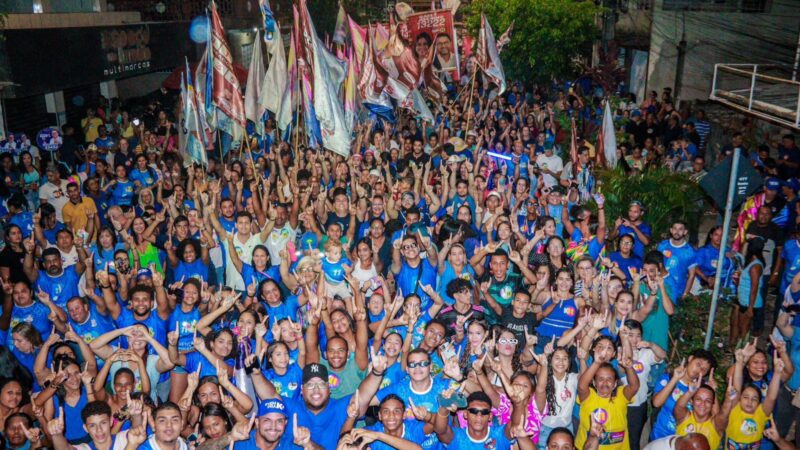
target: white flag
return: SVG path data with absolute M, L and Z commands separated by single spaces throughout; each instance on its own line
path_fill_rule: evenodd
M 260 32 L 258 30 L 253 44 L 252 55 L 249 67 L 244 101 L 245 105 L 245 115 L 246 119 L 252 121 L 255 125 L 256 134 L 263 135 L 263 115 L 265 110 L 262 106 L 259 101 L 261 94 L 265 73 L 262 57 L 262 50 Z
M 615 131 L 612 115 L 610 107 L 610 102 L 607 100 L 605 105 L 603 118 L 602 129 L 604 150 L 604 154 L 607 165 L 611 168 L 616 167 L 618 161 L 617 156 L 617 147 Z

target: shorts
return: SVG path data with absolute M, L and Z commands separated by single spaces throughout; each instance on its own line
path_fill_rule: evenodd
M 759 308 L 754 308 L 753 310 L 754 314 L 753 314 L 751 330 L 754 332 L 763 332 L 764 328 L 765 315 L 764 311 L 764 307 Z M 738 305 L 739 313 L 743 314 L 747 311 L 748 307 L 742 305 Z

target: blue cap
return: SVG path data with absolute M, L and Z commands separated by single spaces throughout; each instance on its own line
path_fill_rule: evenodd
M 258 417 L 264 416 L 270 413 L 279 413 L 288 418 L 288 414 L 286 406 L 282 400 L 278 398 L 264 400 L 259 404 L 258 411 Z
M 137 280 L 142 277 L 148 277 L 152 278 L 152 271 L 148 268 L 141 268 L 137 273 L 137 277 L 136 275 Z
M 800 191 L 800 179 L 796 178 L 792 178 L 783 183 L 783 185 L 790 188 L 794 191 L 796 192 Z
M 642 115 L 641 111 L 637 110 L 635 110 L 631 113 L 631 117 L 640 117 Z
M 774 178 L 768 178 L 765 183 L 765 186 L 767 190 L 776 191 L 780 190 L 782 183 L 779 179 L 772 177 Z

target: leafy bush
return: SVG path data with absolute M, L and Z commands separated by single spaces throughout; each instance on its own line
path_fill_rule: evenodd
M 687 222 L 691 230 L 696 232 L 702 213 L 703 194 L 698 185 L 689 180 L 686 175 L 673 172 L 665 168 L 653 168 L 640 173 L 627 174 L 620 168 L 600 170 L 598 176 L 598 189 L 605 195 L 606 201 L 605 209 L 607 220 L 611 223 L 619 217 L 625 217 L 630 201 L 638 200 L 644 204 L 646 210 L 644 219 L 651 227 L 653 231 L 652 247 L 667 236 L 671 224 L 675 221 L 681 219 Z

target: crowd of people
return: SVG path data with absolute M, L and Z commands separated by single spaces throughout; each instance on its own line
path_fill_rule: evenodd
M 399 449 L 640 449 L 717 450 L 793 449 L 800 432 L 800 247 L 798 204 L 800 153 L 790 133 L 778 143 L 744 151 L 767 180 L 754 211 L 743 211 L 741 244 L 729 249 L 719 225 L 700 238 L 684 221 L 673 222 L 666 236 L 654 235 L 648 221 L 648 205 L 633 200 L 622 217 L 607 217 L 598 180 L 594 131 L 602 115 L 601 101 L 571 88 L 526 87 L 516 82 L 502 95 L 479 84 L 473 101 L 453 88 L 451 104 L 429 125 L 400 112 L 397 124 L 371 120 L 359 125 L 350 157 L 281 140 L 271 120 L 255 145 L 220 156 L 211 148 L 207 167 L 183 164 L 171 110 L 152 102 L 141 120 L 117 108 L 91 108 L 78 129 L 65 130 L 64 145 L 52 160 L 27 147 L 0 155 L 5 222 L 0 274 L 3 296 L 0 329 L 0 428 L 6 449 L 157 450 L 394 448 Z M 714 163 L 744 144 L 737 134 L 718 156 L 707 149 L 711 126 L 700 110 L 688 116 L 676 111 L 669 91 L 615 105 L 615 124 L 629 138 L 619 143 L 620 166 L 631 175 L 666 166 L 698 181 Z M 721 361 L 704 349 L 680 349 L 685 358 L 674 358 L 669 322 L 687 298 L 714 287 L 718 270 L 731 296 L 731 361 Z M 580 132 L 573 161 L 561 116 L 575 118 Z

